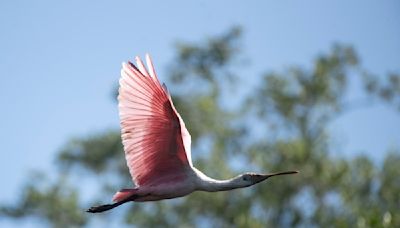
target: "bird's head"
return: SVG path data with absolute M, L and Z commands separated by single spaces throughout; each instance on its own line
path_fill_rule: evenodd
M 287 171 L 283 172 L 280 172 L 268 174 L 249 173 L 245 173 L 240 175 L 235 178 L 234 178 L 236 183 L 241 187 L 247 187 L 261 182 L 269 178 L 270 177 L 279 175 L 294 174 L 298 173 L 298 171 Z

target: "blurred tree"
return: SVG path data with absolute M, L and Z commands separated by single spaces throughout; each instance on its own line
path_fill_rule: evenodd
M 0 212 L 3 216 L 7 216 L 15 218 L 34 217 L 40 218 L 49 225 L 53 227 L 80 227 L 86 224 L 86 220 L 85 216 L 81 211 L 81 207 L 79 204 L 79 194 L 77 190 L 70 187 L 66 182 L 64 177 L 60 176 L 56 182 L 52 182 L 39 173 L 34 175 L 23 188 L 20 198 L 13 206 L 0 207 Z
M 89 215 L 84 212 L 85 208 L 108 197 L 121 188 L 131 186 L 129 173 L 124 160 L 119 130 L 100 133 L 84 139 L 73 139 L 58 153 L 57 160 L 60 176 L 54 181 L 31 182 L 24 187 L 19 201 L 11 205 L 2 205 L 0 211 L 2 216 L 13 218 L 36 217 L 55 227 L 80 226 L 90 225 L 89 221 L 111 216 L 113 221 L 121 217 L 115 211 L 126 212 L 125 220 L 119 222 L 143 227 L 290 227 L 294 226 L 351 227 L 400 227 L 400 168 L 400 154 L 396 151 L 389 153 L 382 165 L 373 164 L 369 157 L 359 156 L 351 160 L 333 157 L 334 149 L 327 127 L 329 123 L 353 106 L 345 101 L 351 76 L 360 76 L 365 86 L 366 95 L 373 96 L 396 106 L 400 104 L 399 75 L 391 74 L 383 81 L 369 73 L 360 65 L 358 56 L 352 48 L 339 45 L 333 46 L 331 52 L 317 57 L 312 69 L 293 67 L 283 71 L 266 73 L 257 87 L 246 95 L 237 84 L 244 79 L 236 74 L 246 72 L 236 66 L 241 63 L 237 58 L 240 48 L 241 29 L 233 28 L 224 34 L 208 40 L 200 45 L 183 43 L 177 44 L 177 53 L 168 78 L 175 105 L 181 114 L 192 136 L 194 164 L 210 176 L 217 178 L 228 178 L 241 171 L 268 169 L 272 171 L 298 169 L 302 173 L 296 176 L 272 179 L 267 183 L 250 188 L 230 192 L 210 193 L 197 192 L 185 198 L 145 203 L 131 203 L 129 211 L 119 208 L 113 212 L 100 215 Z M 92 187 L 81 184 L 96 179 L 95 186 L 103 186 L 103 190 L 82 203 L 86 189 Z M 248 98 L 240 100 L 234 109 L 225 107 L 239 92 Z M 112 220 L 100 220 L 105 223 Z

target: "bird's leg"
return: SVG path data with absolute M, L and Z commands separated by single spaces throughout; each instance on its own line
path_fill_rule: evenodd
M 115 204 L 107 204 L 98 206 L 94 206 L 88 209 L 86 212 L 93 213 L 98 213 L 106 211 L 111 209 L 115 207 L 121 205 L 117 203 L 113 203 Z
M 138 195 L 134 195 L 124 200 L 111 204 L 107 204 L 98 206 L 94 206 L 85 211 L 87 212 L 92 213 L 100 213 L 114 208 L 118 206 L 127 202 L 132 201 L 139 197 Z

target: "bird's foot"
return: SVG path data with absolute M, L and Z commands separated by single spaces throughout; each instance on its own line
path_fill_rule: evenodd
M 98 213 L 106 211 L 111 209 L 115 207 L 115 205 L 113 204 L 105 204 L 107 205 L 94 206 L 90 208 L 87 210 L 86 211 L 86 212 L 93 213 Z

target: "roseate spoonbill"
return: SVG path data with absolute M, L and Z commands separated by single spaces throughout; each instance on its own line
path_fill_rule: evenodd
M 245 173 L 228 180 L 217 180 L 207 176 L 193 166 L 191 158 L 191 137 L 181 117 L 175 108 L 165 84 L 161 85 L 157 77 L 151 58 L 146 54 L 147 70 L 139 57 L 136 57 L 136 66 L 130 62 L 122 64 L 118 101 L 122 138 L 127 163 L 131 176 L 137 187 L 130 189 L 123 189 L 117 192 L 113 198 L 114 203 L 89 208 L 87 212 L 96 213 L 109 210 L 130 201 L 140 202 L 167 199 L 185 196 L 195 191 L 202 191 L 215 192 L 247 187 L 261 182 L 273 176 L 298 173 L 298 171 L 290 171 L 265 174 Z

